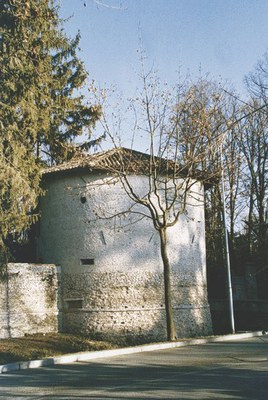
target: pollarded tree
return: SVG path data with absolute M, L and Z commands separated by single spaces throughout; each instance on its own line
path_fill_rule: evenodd
M 120 214 L 134 213 L 149 220 L 158 234 L 163 267 L 167 338 L 171 341 L 176 339 L 176 329 L 173 315 L 172 280 L 172 274 L 169 250 L 169 232 L 184 218 L 192 218 L 192 210 L 196 207 L 204 207 L 204 201 L 201 182 L 205 184 L 215 179 L 215 171 L 210 171 L 205 162 L 207 152 L 214 152 L 218 150 L 222 135 L 218 134 L 217 141 L 210 139 L 210 127 L 206 125 L 210 117 L 216 121 L 221 111 L 215 106 L 211 111 L 211 116 L 207 114 L 205 109 L 199 110 L 191 89 L 185 91 L 185 87 L 179 85 L 173 90 L 161 85 L 159 79 L 152 74 L 146 74 L 142 71 L 141 76 L 142 86 L 133 99 L 129 99 L 128 109 L 133 117 L 128 119 L 126 123 L 131 123 L 131 129 L 134 145 L 142 137 L 144 146 L 147 150 L 146 163 L 140 167 L 146 185 L 142 188 L 136 185 L 131 176 L 132 171 L 131 164 L 126 162 L 124 154 L 116 160 L 118 167 L 111 170 L 115 179 L 119 180 L 124 191 L 131 201 L 131 206 Z M 120 133 L 125 122 L 113 110 L 111 119 L 106 118 L 105 105 L 102 121 L 105 132 L 117 148 L 117 138 L 124 140 Z M 199 131 L 187 130 L 188 126 L 186 119 L 200 127 Z M 107 211 L 101 215 L 97 213 L 97 218 L 115 218 Z M 139 159 L 135 160 L 134 155 L 138 152 L 133 152 L 133 159 L 139 167 Z M 206 167 L 205 174 L 199 170 L 204 166 Z M 120 155 L 121 150 L 118 146 L 117 154 Z
M 29 223 L 29 211 L 35 206 L 39 191 L 39 172 L 41 162 L 57 163 L 69 158 L 74 152 L 73 143 L 78 136 L 86 134 L 84 149 L 90 144 L 91 129 L 100 115 L 100 107 L 91 107 L 84 100 L 81 90 L 86 82 L 87 74 L 81 61 L 77 55 L 79 35 L 73 40 L 69 40 L 64 34 L 58 14 L 58 7 L 53 0 L 1 0 L 0 7 L 0 128 L 1 175 L 6 178 L 1 183 L 0 213 L 1 241 L 10 233 L 18 232 Z

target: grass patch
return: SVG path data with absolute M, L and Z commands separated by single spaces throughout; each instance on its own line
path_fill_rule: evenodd
M 96 351 L 116 348 L 119 346 L 113 343 L 102 341 L 97 341 L 79 335 L 61 334 L 51 333 L 49 334 L 38 334 L 26 336 L 21 338 L 3 339 L 0 340 L 0 365 L 18 361 L 26 361 L 45 358 L 68 353 L 72 353 L 86 351 Z

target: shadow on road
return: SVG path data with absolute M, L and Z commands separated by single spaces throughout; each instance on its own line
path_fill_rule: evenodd
M 244 344 L 241 348 L 236 344 L 216 344 L 205 346 L 195 346 L 194 350 L 178 349 L 167 352 L 150 353 L 129 356 L 95 362 L 56 366 L 33 370 L 21 371 L 0 376 L 0 399 L 24 398 L 31 399 L 43 398 L 54 399 L 123 399 L 132 398 L 144 400 L 153 398 L 172 399 L 219 399 L 268 400 L 268 361 L 260 357 L 263 352 L 256 353 L 260 345 L 253 343 Z M 217 354 L 210 351 L 216 347 L 219 355 L 217 360 Z M 263 344 L 267 354 L 267 342 Z M 250 361 L 255 355 L 255 361 Z M 257 354 L 260 361 L 256 361 Z

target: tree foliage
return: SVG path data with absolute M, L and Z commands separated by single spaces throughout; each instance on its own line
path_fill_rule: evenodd
M 71 157 L 75 151 L 74 141 L 79 136 L 86 137 L 83 147 L 85 148 L 91 144 L 91 130 L 100 114 L 100 107 L 91 107 L 87 104 L 81 91 L 85 86 L 87 75 L 82 62 L 77 55 L 80 36 L 70 39 L 64 34 L 61 21 L 58 15 L 58 7 L 53 0 L 2 0 L 0 4 L 0 151 L 1 174 L 0 233 L 1 243 L 10 234 L 19 232 L 28 225 L 31 220 L 29 213 L 36 206 L 37 198 L 40 193 L 39 183 L 41 166 L 45 163 L 58 163 Z

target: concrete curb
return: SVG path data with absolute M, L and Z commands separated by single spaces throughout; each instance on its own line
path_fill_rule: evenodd
M 181 347 L 206 344 L 207 343 L 221 342 L 244 339 L 259 336 L 263 336 L 265 333 L 261 331 L 256 331 L 254 332 L 249 332 L 225 335 L 198 339 L 188 339 L 176 342 L 168 343 L 158 343 L 154 344 L 131 347 L 109 350 L 76 353 L 59 356 L 51 357 L 40 360 L 24 361 L 0 365 L 0 374 L 20 370 L 51 366 L 52 365 L 86 361 L 107 357 L 153 351 Z

